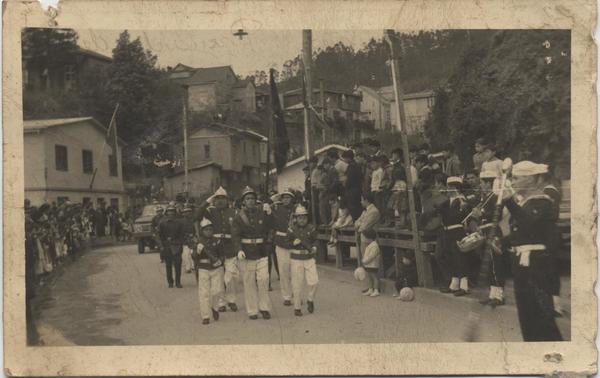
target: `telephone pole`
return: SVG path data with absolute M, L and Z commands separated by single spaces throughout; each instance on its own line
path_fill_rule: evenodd
M 302 33 L 303 38 L 302 59 L 304 71 L 304 77 L 306 93 L 306 97 L 304 100 L 304 128 L 305 150 L 305 155 L 307 166 L 312 156 L 313 156 L 311 135 L 312 117 L 311 111 L 309 108 L 312 104 L 312 97 L 313 93 L 312 84 L 312 31 L 309 29 L 304 29 Z M 317 210 L 316 202 L 318 199 L 314 189 L 314 184 L 311 180 L 311 186 L 310 190 L 311 196 L 311 209 L 313 224 L 317 224 Z M 312 170 L 308 173 L 312 176 Z

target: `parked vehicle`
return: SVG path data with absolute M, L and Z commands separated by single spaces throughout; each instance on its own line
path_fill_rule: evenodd
M 136 240 L 138 245 L 138 251 L 140 254 L 144 253 L 147 245 L 151 249 L 156 249 L 157 247 L 152 230 L 152 221 L 156 214 L 156 209 L 158 206 L 165 208 L 167 204 L 165 203 L 161 203 L 157 204 L 151 204 L 145 205 L 140 216 L 135 219 L 133 227 L 133 236 Z

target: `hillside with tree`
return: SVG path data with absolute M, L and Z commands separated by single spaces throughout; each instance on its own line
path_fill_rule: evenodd
M 433 144 L 439 146 L 451 141 L 463 161 L 470 163 L 475 139 L 479 137 L 485 137 L 496 141 L 502 155 L 518 159 L 530 159 L 560 167 L 560 176 L 567 176 L 569 171 L 570 143 L 570 37 L 569 31 L 549 30 L 519 31 L 495 31 L 481 38 L 473 39 L 445 86 L 437 91 L 436 104 L 426 125 L 426 133 Z

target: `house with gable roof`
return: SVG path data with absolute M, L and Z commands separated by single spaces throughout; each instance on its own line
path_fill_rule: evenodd
M 256 106 L 255 93 L 256 89 L 252 81 L 239 79 L 233 70 L 231 66 L 223 66 L 195 68 L 179 63 L 169 72 L 169 77 L 173 82 L 187 88 L 188 109 L 192 112 L 210 111 L 221 112 L 233 111 L 242 112 L 256 112 Z

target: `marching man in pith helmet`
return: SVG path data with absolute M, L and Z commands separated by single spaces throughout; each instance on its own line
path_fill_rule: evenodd
M 273 212 L 275 227 L 274 241 L 275 243 L 275 250 L 279 271 L 281 290 L 285 306 L 291 306 L 292 293 L 291 282 L 290 259 L 290 248 L 292 247 L 289 241 L 288 232 L 291 222 L 291 218 L 294 208 L 293 200 L 295 195 L 288 190 L 278 195 L 280 202 L 275 208 Z
M 229 199 L 227 191 L 222 187 L 218 187 L 217 191 L 206 201 L 210 204 L 205 211 L 205 217 L 212 222 L 214 230 L 213 238 L 217 239 L 220 241 L 224 255 L 224 279 L 225 289 L 219 301 L 219 312 L 226 312 L 226 305 L 234 312 L 238 310 L 237 303 L 237 287 L 239 279 L 239 272 L 237 260 L 237 252 L 233 247 L 231 231 L 233 220 L 235 216 L 235 210 L 229 206 Z
M 219 320 L 218 301 L 222 295 L 223 287 L 223 252 L 221 240 L 214 237 L 214 228 L 212 222 L 207 219 L 203 219 L 200 223 L 201 234 L 198 243 L 194 252 L 194 258 L 198 272 L 198 290 L 200 306 L 200 310 L 203 324 L 209 324 L 211 312 L 214 320 Z
M 288 231 L 288 238 L 289 242 L 292 246 L 291 253 L 291 280 L 294 304 L 294 314 L 297 316 L 302 316 L 301 305 L 301 294 L 305 280 L 307 288 L 307 308 L 309 313 L 314 313 L 314 299 L 318 282 L 318 277 L 315 258 L 317 250 L 316 228 L 313 224 L 309 224 L 308 213 L 307 209 L 302 206 L 297 206 L 293 214 L 294 218 L 293 223 Z
M 548 172 L 548 165 L 523 160 L 512 167 L 512 184 L 504 190 L 505 205 L 510 213 L 510 233 L 507 237 L 511 248 L 513 267 L 515 296 L 522 335 L 525 341 L 561 341 L 562 337 L 554 318 L 553 300 L 555 273 L 554 261 L 557 250 L 557 240 L 558 230 L 556 225 L 557 217 L 554 200 L 544 192 L 544 182 L 543 175 Z
M 173 267 L 175 271 L 175 284 L 177 288 L 182 288 L 181 281 L 182 255 L 182 247 L 184 243 L 184 239 L 185 235 L 183 223 L 178 219 L 175 206 L 169 205 L 165 212 L 165 216 L 161 221 L 159 225 L 159 235 L 163 249 L 163 255 L 166 267 L 166 272 L 169 288 L 173 288 Z
M 237 252 L 238 262 L 243 278 L 246 309 L 250 319 L 257 320 L 259 311 L 264 319 L 270 319 L 271 303 L 268 292 L 269 273 L 268 268 L 268 251 L 265 245 L 270 231 L 273 225 L 273 217 L 257 206 L 257 193 L 247 186 L 242 193 L 242 207 L 234 218 L 231 231 L 234 248 Z

